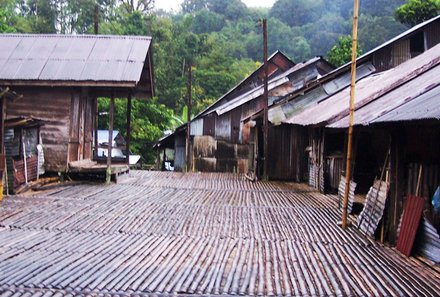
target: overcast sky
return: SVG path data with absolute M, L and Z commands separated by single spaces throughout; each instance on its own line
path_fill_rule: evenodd
M 155 0 L 155 8 L 160 9 L 170 10 L 172 9 L 176 11 L 180 9 L 180 4 L 181 4 L 183 0 Z M 249 7 L 271 7 L 275 1 L 276 0 L 240 0 L 243 2 Z

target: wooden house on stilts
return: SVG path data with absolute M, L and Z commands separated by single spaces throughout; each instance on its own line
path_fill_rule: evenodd
M 5 116 L 2 120 L 1 126 L 4 130 L 4 121 L 16 118 L 32 118 L 42 122 L 39 131 L 45 158 L 44 162 L 46 171 L 57 172 L 100 172 L 104 169 L 93 162 L 97 146 L 97 114 L 98 98 L 103 97 L 111 98 L 109 128 L 112 132 L 114 98 L 127 98 L 127 129 L 125 133 L 128 151 L 130 143 L 130 116 L 132 98 L 146 99 L 153 95 L 153 77 L 151 43 L 151 37 L 88 35 L 42 35 L 20 34 L 0 34 L 0 87 L 8 88 L 20 96 L 10 99 L 1 96 L 0 106 Z M 111 166 L 114 174 L 121 170 L 128 170 L 128 166 L 124 165 L 119 167 Z M 25 159 L 33 153 L 29 152 Z M 107 165 L 111 164 L 110 158 Z

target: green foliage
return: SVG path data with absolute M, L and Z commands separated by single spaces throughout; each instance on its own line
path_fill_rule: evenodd
M 427 20 L 440 14 L 440 0 L 407 0 L 409 1 L 396 9 L 395 14 L 395 18 L 400 22 L 409 26 L 413 26 Z
M 3 33 L 10 33 L 15 32 L 15 28 L 11 26 L 11 21 L 7 11 L 3 8 L 0 8 L 0 32 Z
M 203 33 L 216 32 L 221 30 L 225 25 L 225 21 L 224 17 L 215 13 L 209 11 L 205 9 L 199 11 L 195 14 L 193 23 L 192 24 L 192 29 L 194 33 L 199 34 Z
M 328 58 L 327 59 L 330 63 L 337 67 L 347 63 L 347 62 L 351 61 L 352 55 L 352 39 L 350 35 L 343 37 L 339 37 L 338 42 L 338 43 L 331 48 L 327 54 Z M 357 56 L 361 55 L 361 50 L 357 46 Z
M 377 17 L 369 15 L 362 14 L 359 19 L 359 27 L 358 36 L 359 44 L 362 49 L 370 49 L 372 45 L 378 45 L 383 43 L 405 30 L 405 26 L 401 24 L 396 22 L 392 16 L 381 16 Z
M 154 162 L 155 156 L 152 147 L 155 141 L 162 136 L 164 131 L 169 129 L 174 120 L 174 115 L 173 111 L 169 109 L 162 104 L 158 104 L 156 98 L 149 100 L 132 100 L 132 140 L 131 151 L 135 154 L 140 154 L 145 162 L 149 163 Z M 126 134 L 126 99 L 115 99 L 114 130 L 118 130 L 125 138 Z M 110 99 L 106 98 L 100 98 L 98 102 L 101 114 L 109 111 Z M 101 115 L 98 120 L 98 129 L 108 129 L 108 115 Z
M 275 18 L 276 18 L 292 27 L 299 26 L 318 20 L 324 10 L 324 4 L 323 0 L 316 0 L 312 1 L 306 0 L 277 0 L 274 4 L 270 12 L 269 16 Z

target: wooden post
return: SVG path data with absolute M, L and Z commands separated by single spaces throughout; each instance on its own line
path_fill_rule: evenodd
M 268 64 L 267 35 L 267 20 L 263 18 L 263 45 L 264 79 L 264 92 L 263 99 L 264 103 L 263 116 L 263 131 L 264 145 L 263 176 L 263 180 L 268 180 L 268 131 L 269 133 L 268 124 Z
M 350 184 L 352 173 L 351 158 L 352 160 L 352 142 L 353 134 L 354 112 L 355 89 L 356 77 L 356 69 L 357 47 L 358 16 L 359 4 L 359 0 L 354 0 L 353 23 L 352 46 L 351 76 L 350 97 L 349 118 L 348 139 L 347 150 L 346 173 L 346 181 L 344 197 L 343 205 L 342 222 L 342 228 L 345 229 L 347 228 L 347 217 L 348 199 L 350 188 Z
M 165 171 L 166 169 L 165 163 L 166 157 L 166 148 L 164 148 L 163 151 L 163 161 L 161 167 L 161 171 Z
M 111 97 L 109 115 L 109 122 L 108 143 L 107 162 L 106 179 L 106 183 L 110 183 L 111 179 L 111 167 L 112 161 L 111 163 L 112 152 L 113 132 L 114 112 L 114 107 L 115 103 L 114 94 L 112 93 Z
M 95 6 L 94 17 L 94 31 L 95 35 L 98 35 L 99 33 L 99 6 L 96 2 Z
M 96 162 L 98 158 L 98 145 L 99 147 L 98 138 L 98 132 L 99 114 L 98 99 L 96 96 L 94 99 L 94 109 L 95 113 L 94 122 L 94 155 Z
M 5 107 L 4 109 L 5 104 L 3 95 L 0 95 L 0 159 L 0 191 L 0 202 L 2 201 L 3 197 L 3 190 L 5 171 L 7 175 L 7 172 L 6 167 L 7 167 L 6 163 L 6 159 L 4 147 L 4 121 L 5 113 L 4 115 Z M 7 184 L 7 176 L 6 178 L 6 186 Z
M 4 109 L 5 104 L 3 95 L 1 95 L 0 98 L 0 154 L 4 154 L 4 127 L 5 107 Z
M 131 142 L 131 121 L 132 101 L 132 96 L 130 92 L 127 99 L 127 113 L 126 132 L 126 164 L 129 165 L 130 146 Z
M 192 94 L 192 90 L 191 92 L 192 84 L 192 68 L 190 63 L 188 66 L 188 73 L 187 94 L 187 118 L 186 149 L 186 172 L 190 172 L 190 136 L 191 118 L 191 114 Z

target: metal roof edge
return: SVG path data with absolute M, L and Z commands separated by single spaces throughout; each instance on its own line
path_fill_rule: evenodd
M 366 59 L 371 55 L 377 51 L 397 41 L 426 26 L 433 22 L 434 22 L 440 19 L 440 15 L 436 16 L 431 19 L 416 25 L 387 41 L 372 49 L 366 53 L 359 56 L 356 60 L 358 63 Z M 339 67 L 323 76 L 322 77 L 321 79 L 326 79 L 328 75 L 329 76 L 335 75 L 340 72 L 346 70 L 351 67 L 351 62 L 347 62 L 347 63 Z
M 215 110 L 211 110 L 214 106 L 244 83 L 250 78 L 256 74 L 259 70 L 261 70 L 264 65 L 265 64 L 261 64 L 258 68 L 254 70 L 251 74 L 242 80 L 232 88 L 229 90 L 214 102 L 205 109 L 195 116 L 194 119 L 196 119 L 206 114 L 212 113 Z M 268 58 L 268 62 L 273 59 L 277 54 L 281 55 L 290 62 L 294 65 L 297 65 L 280 50 L 276 50 L 276 51 L 272 53 L 270 57 Z
M 22 37 L 45 38 L 104 38 L 121 39 L 125 39 L 148 40 L 152 40 L 152 36 L 130 35 L 108 35 L 102 34 L 104 35 L 97 34 L 99 35 L 91 34 L 43 34 L 21 33 L 0 33 L 0 37 L 4 37 L 2 36 L 9 37 Z

